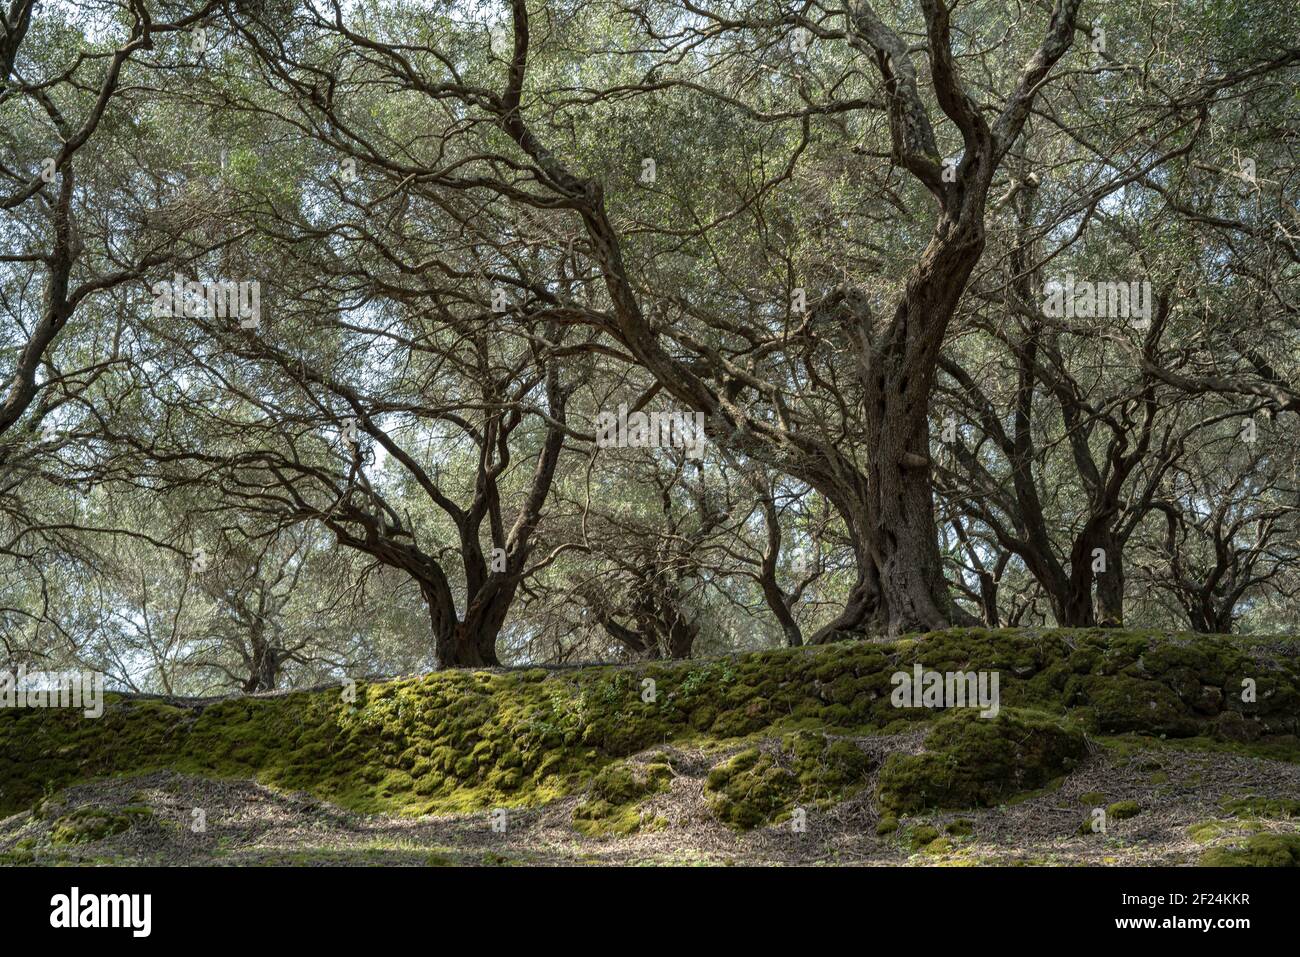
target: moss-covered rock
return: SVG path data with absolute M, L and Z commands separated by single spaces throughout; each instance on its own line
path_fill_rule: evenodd
M 1143 810 L 1142 806 L 1136 801 L 1128 800 L 1110 804 L 1106 809 L 1107 820 L 1114 821 L 1126 820 L 1138 816 Z
M 594 777 L 586 797 L 574 808 L 573 821 L 576 829 L 587 835 L 628 834 L 641 829 L 647 821 L 637 805 L 652 794 L 666 790 L 673 774 L 670 764 L 657 762 L 642 765 L 620 762 L 603 767 Z
M 1196 733 L 1197 723 L 1191 711 L 1170 688 L 1160 682 L 1119 676 L 1090 676 L 1080 681 L 1091 717 L 1090 725 L 1095 732 L 1109 734 L 1137 731 L 1176 736 L 1188 736 Z
M 1188 828 L 1188 836 L 1198 844 L 1209 844 L 1229 831 L 1229 827 L 1224 822 L 1213 820 L 1195 823 Z
M 1300 867 L 1300 834 L 1267 832 L 1254 834 L 1223 845 L 1209 848 L 1201 855 L 1200 864 L 1206 866 L 1248 867 Z
M 936 827 L 926 823 L 916 825 L 910 829 L 907 835 L 907 839 L 912 850 L 920 850 L 930 845 L 941 837 L 940 833 Z
M 1254 817 L 1275 819 L 1300 818 L 1300 800 L 1285 798 L 1267 798 L 1256 796 L 1249 796 L 1244 798 L 1234 799 L 1226 799 L 1223 803 L 1224 813 L 1237 818 Z
M 706 779 L 705 790 L 710 808 L 719 820 L 737 829 L 749 829 L 763 825 L 791 807 L 798 787 L 794 772 L 782 765 L 773 753 L 750 747 L 711 769 Z
M 971 711 L 954 712 L 939 720 L 924 742 L 925 750 L 919 754 L 891 754 L 880 772 L 879 795 L 882 806 L 895 813 L 910 813 L 931 807 L 955 809 L 995 805 L 1010 795 L 1038 787 L 1073 769 L 1086 753 L 1084 735 L 1051 716 L 1033 712 L 1003 709 L 995 718 L 984 719 Z
M 748 748 L 714 767 L 705 780 L 705 794 L 712 811 L 721 821 L 737 829 L 749 829 L 784 818 L 794 806 L 821 807 L 834 803 L 864 786 L 869 758 L 853 741 L 831 738 L 818 732 L 799 731 L 785 736 L 777 749 Z
M 153 811 L 146 806 L 129 806 L 116 810 L 112 810 L 90 806 L 82 806 L 56 819 L 51 828 L 51 843 L 57 846 L 87 844 L 129 830 L 133 824 L 150 816 Z

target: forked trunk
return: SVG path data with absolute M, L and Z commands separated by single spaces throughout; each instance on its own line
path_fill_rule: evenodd
M 458 622 L 446 635 L 438 634 L 436 642 L 436 652 L 440 668 L 461 668 L 494 667 L 500 665 L 496 652 L 496 633 L 486 634 L 480 629 Z
M 258 693 L 276 690 L 281 664 L 280 654 L 266 639 L 258 628 L 251 637 L 252 653 L 248 676 L 245 681 L 243 689 L 245 693 Z
M 437 664 L 439 669 L 457 668 L 492 667 L 499 665 L 496 649 L 496 642 L 505 614 L 473 614 L 460 621 L 448 594 L 432 589 L 425 589 L 424 594 L 429 609 Z M 482 612 L 486 610 L 497 611 L 493 604 L 489 609 L 481 606 L 475 610 Z

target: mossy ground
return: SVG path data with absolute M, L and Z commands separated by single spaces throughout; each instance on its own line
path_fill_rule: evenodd
M 1256 834 L 1208 849 L 1199 862 L 1205 866 L 1253 867 L 1300 867 L 1300 833 L 1269 833 Z
M 704 661 L 558 671 L 453 672 L 357 686 L 355 700 L 347 701 L 341 689 L 195 703 L 110 697 L 103 718 L 92 722 L 71 711 L 0 711 L 0 815 L 30 809 L 51 791 L 97 778 L 171 771 L 217 780 L 254 780 L 283 793 L 305 792 L 352 812 L 401 816 L 475 814 L 495 808 L 529 809 L 565 805 L 565 825 L 583 835 L 617 836 L 673 824 L 645 807 L 658 801 L 676 772 L 649 752 L 687 749 L 709 763 L 698 773 L 704 805 L 720 823 L 735 830 L 781 825 L 798 807 L 818 812 L 845 803 L 880 808 L 862 829 L 898 841 L 885 822 L 933 808 L 994 808 L 1054 787 L 1099 745 L 1112 761 L 1184 746 L 1229 756 L 1300 760 L 1300 664 L 1295 643 L 1101 630 L 993 631 L 969 628 L 885 643 L 854 642 Z M 988 721 L 968 712 L 894 708 L 890 676 L 917 663 L 936 671 L 998 670 L 1002 713 Z M 888 754 L 872 754 L 870 741 L 916 741 Z M 1159 765 L 1142 773 L 1151 788 L 1165 786 Z M 1246 680 L 1254 684 L 1254 700 L 1242 700 Z M 935 835 L 951 843 L 962 835 Z

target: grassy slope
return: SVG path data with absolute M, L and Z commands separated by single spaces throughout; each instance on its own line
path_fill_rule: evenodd
M 113 698 L 99 721 L 68 711 L 0 711 L 0 816 L 30 808 L 48 792 L 92 777 L 168 769 L 215 777 L 247 777 L 278 788 L 307 791 L 355 811 L 423 814 L 535 805 L 590 787 L 590 796 L 578 817 L 588 831 L 618 826 L 635 800 L 658 787 L 655 771 L 630 770 L 618 760 L 660 745 L 777 737 L 784 750 L 749 749 L 720 763 L 707 784 L 716 816 L 739 829 L 777 819 L 797 801 L 832 802 L 862 777 L 862 755 L 835 742 L 835 735 L 892 733 L 932 722 L 924 753 L 891 755 L 880 773 L 880 805 L 899 814 L 926 806 L 983 806 L 1070 770 L 1085 734 L 1123 744 L 1137 734 L 1300 761 L 1300 647 L 1296 643 L 1102 630 L 996 631 L 967 628 L 884 644 L 845 643 L 814 649 L 769 651 L 732 658 L 624 668 L 596 667 L 572 671 L 456 672 L 358 686 L 354 704 L 337 689 L 178 706 L 154 700 Z M 1003 714 L 995 720 L 892 707 L 890 675 L 917 662 L 932 670 L 998 670 Z M 1242 679 L 1256 681 L 1257 701 L 1241 702 Z

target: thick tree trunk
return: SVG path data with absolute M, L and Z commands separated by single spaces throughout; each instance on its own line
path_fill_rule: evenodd
M 1072 587 L 1062 601 L 1053 601 L 1054 615 L 1059 627 L 1092 627 L 1096 624 L 1093 601 L 1089 588 L 1079 587 Z
M 1235 617 L 1229 602 L 1215 602 L 1213 594 L 1202 592 L 1190 596 L 1186 604 L 1191 631 L 1204 634 L 1231 634 Z
M 683 659 L 691 657 L 694 642 L 698 636 L 699 627 L 670 608 L 663 612 L 657 612 L 649 616 L 642 616 L 638 629 L 629 628 L 608 617 L 601 619 L 601 623 L 607 634 L 616 639 L 634 655 L 647 660 L 659 660 L 666 656 L 673 659 Z
M 1094 574 L 1092 570 L 1094 539 L 1081 534 L 1072 545 L 1069 576 L 1063 592 L 1050 595 L 1055 616 L 1060 627 L 1092 627 L 1096 624 L 1093 591 Z
M 1096 580 L 1096 622 L 1103 627 L 1122 627 L 1124 620 L 1124 575 L 1123 552 L 1118 543 L 1111 539 L 1106 546 L 1107 563 L 1105 571 L 1098 574 Z
M 878 539 L 875 546 L 885 622 L 890 635 L 911 631 L 926 631 L 948 627 L 957 616 L 943 576 L 937 538 L 928 467 L 907 469 L 887 460 L 875 472 L 879 488 Z
M 650 660 L 656 660 L 662 657 L 659 644 L 653 637 L 623 625 L 606 615 L 599 619 L 600 623 L 608 635 L 624 646 L 633 656 Z
M 273 691 L 277 689 L 279 667 L 273 654 L 267 654 L 254 661 L 253 669 L 245 683 L 243 689 L 245 693 L 257 693 Z
M 1235 615 L 1231 606 L 1226 607 L 1219 607 L 1216 611 L 1215 616 L 1211 623 L 1211 629 L 1209 633 L 1216 634 L 1231 634 L 1233 630 L 1235 622 Z
M 499 665 L 496 649 L 496 630 L 488 634 L 481 628 L 459 622 L 445 635 L 438 635 L 436 641 L 436 652 L 440 668 L 494 667 Z
M 685 620 L 681 615 L 675 615 L 668 627 L 667 636 L 668 656 L 673 659 L 683 659 L 691 657 L 694 641 L 698 634 L 698 626 Z
M 1054 614 L 1061 627 L 1119 627 L 1123 625 L 1124 607 L 1123 544 L 1104 523 L 1110 519 L 1094 517 L 1076 539 L 1071 551 L 1070 574 L 1064 589 L 1051 594 Z M 1093 567 L 1100 561 L 1104 561 L 1104 567 Z
M 499 665 L 496 649 L 496 641 L 504 616 L 479 614 L 469 615 L 463 621 L 458 618 L 449 593 L 445 593 L 432 585 L 422 590 L 429 609 L 438 669 L 456 668 L 491 667 Z
M 979 587 L 981 603 L 981 615 L 982 623 L 988 627 L 993 628 L 999 627 L 1000 623 L 999 596 L 999 582 L 993 573 L 986 570 L 979 572 Z
M 277 688 L 279 674 L 282 662 L 277 649 L 271 646 L 261 634 L 253 634 L 252 639 L 252 655 L 249 664 L 249 675 L 244 684 L 244 693 L 255 693 L 273 691 Z
M 982 213 L 953 219 L 942 217 L 928 246 L 908 281 L 904 296 L 885 332 L 877 338 L 865 329 L 860 332 L 864 361 L 862 373 L 870 455 L 868 549 L 877 571 L 880 595 L 880 614 L 889 635 L 938 629 L 957 623 L 974 623 L 953 602 L 943 575 L 934 511 L 929 442 L 929 403 L 944 337 L 968 279 L 984 248 Z

